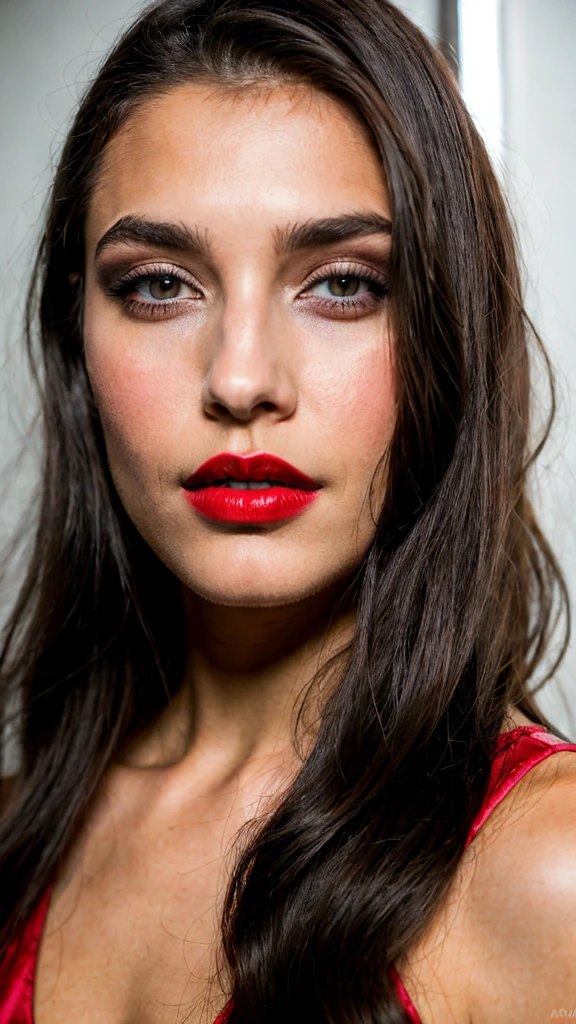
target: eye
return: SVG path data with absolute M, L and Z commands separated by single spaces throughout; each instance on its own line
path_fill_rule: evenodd
M 163 316 L 173 316 L 183 312 L 190 301 L 197 300 L 201 295 L 199 287 L 184 278 L 184 272 L 158 266 L 144 268 L 136 268 L 108 286 L 106 294 L 114 298 L 120 299 L 126 312 L 140 318 Z
M 314 277 L 300 297 L 306 299 L 318 308 L 319 312 L 334 318 L 343 317 L 358 317 L 374 311 L 381 306 L 388 292 L 388 284 L 386 278 L 370 268 L 358 266 L 345 265 L 325 269 Z
M 110 288 L 110 293 L 128 298 L 134 293 L 146 301 L 154 303 L 183 298 L 191 297 L 195 289 L 173 273 L 139 275 L 135 277 L 126 277 Z
M 181 297 L 181 293 L 186 286 L 183 282 L 171 275 L 164 275 L 161 277 L 156 277 L 141 280 L 134 290 L 145 298 L 151 297 L 154 300 L 158 300 L 173 299 Z
M 340 276 L 332 276 L 316 283 L 315 289 L 326 289 L 326 291 L 317 291 L 315 292 L 325 298 L 344 297 L 353 297 L 365 293 L 361 290 L 370 291 L 371 282 L 354 275 L 344 275 Z

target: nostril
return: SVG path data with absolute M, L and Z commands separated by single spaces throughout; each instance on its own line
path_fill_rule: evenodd
M 253 370 L 253 379 L 221 366 L 212 368 L 204 382 L 202 392 L 202 403 L 207 417 L 227 423 L 231 421 L 247 422 L 259 416 L 285 418 L 293 413 L 296 407 L 296 390 L 294 382 L 277 368 L 269 367 L 269 377 L 263 378 L 264 368 L 258 362 Z
M 231 418 L 233 415 L 230 410 L 225 404 L 217 401 L 211 401 L 206 406 L 206 410 L 208 414 L 218 419 L 224 419 Z
M 239 419 L 244 420 L 252 418 L 259 413 L 274 413 L 278 408 L 275 402 L 266 400 L 264 401 L 257 401 L 252 404 L 247 402 L 245 406 L 241 407 L 239 402 L 237 406 L 213 399 L 206 404 L 205 408 L 208 414 L 213 417 L 219 419 Z

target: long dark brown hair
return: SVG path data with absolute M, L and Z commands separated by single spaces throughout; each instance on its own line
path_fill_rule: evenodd
M 1 663 L 2 707 L 20 707 L 22 762 L 0 829 L 0 935 L 4 950 L 30 913 L 69 844 L 107 766 L 157 714 L 181 683 L 186 643 L 179 584 L 139 537 L 113 489 L 83 358 L 82 325 L 83 221 L 108 141 L 147 98 L 196 79 L 232 89 L 285 82 L 305 83 L 344 102 L 369 133 L 382 162 L 393 214 L 390 314 L 395 324 L 398 418 L 388 458 L 388 492 L 372 544 L 353 583 L 358 627 L 339 680 L 324 705 L 317 736 L 286 796 L 241 850 L 228 891 L 222 924 L 224 955 L 235 1000 L 230 1024 L 353 1024 L 393 1024 L 404 1019 L 387 972 L 428 928 L 455 876 L 469 828 L 485 794 L 492 751 L 510 702 L 535 721 L 549 726 L 528 685 L 545 652 L 566 596 L 565 584 L 526 498 L 526 474 L 539 446 L 531 443 L 529 351 L 540 347 L 524 311 L 514 237 L 495 173 L 446 63 L 413 24 L 386 0 L 162 0 L 143 13 L 110 53 L 84 98 L 64 145 L 30 294 L 27 340 L 42 399 L 45 449 L 40 516 L 29 570 L 7 630 Z

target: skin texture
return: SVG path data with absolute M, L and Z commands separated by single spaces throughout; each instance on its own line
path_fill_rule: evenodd
M 40 951 L 35 990 L 35 1024 L 74 1019 L 82 1024 L 204 1024 L 213 1020 L 229 995 L 225 975 L 214 977 L 220 905 L 233 860 L 232 840 L 239 828 L 279 800 L 300 762 L 290 732 L 300 695 L 326 657 L 343 647 L 353 634 L 353 615 L 344 603 L 336 613 L 336 599 L 370 544 L 375 529 L 368 498 L 374 477 L 373 510 L 383 498 L 384 475 L 377 472 L 395 426 L 394 347 L 387 302 L 365 305 L 352 316 L 330 306 L 327 283 L 310 286 L 311 274 L 370 273 L 385 281 L 389 239 L 387 232 L 278 255 L 278 233 L 294 224 L 359 212 L 392 216 L 380 165 L 362 130 L 338 102 L 300 88 L 238 93 L 193 84 L 146 103 L 111 143 L 88 214 L 84 321 L 86 364 L 104 430 L 112 477 L 128 513 L 148 543 L 182 583 L 188 619 L 189 653 L 183 686 L 172 706 L 107 774 L 58 879 Z M 437 927 L 400 969 L 426 1024 L 491 1024 L 518 1019 L 534 1024 L 549 1018 L 511 1011 L 524 980 L 505 953 L 531 924 L 526 904 L 504 899 L 513 869 L 504 849 L 497 859 L 485 851 L 478 884 L 468 857 Z M 204 460 L 224 450 L 244 454 L 260 449 L 281 456 L 323 485 L 319 498 L 297 519 L 251 529 L 206 523 L 185 501 L 181 484 Z M 210 245 L 210 257 L 156 245 L 111 243 L 95 262 L 97 242 L 124 216 L 194 227 Z M 107 293 L 121 275 L 137 268 L 186 276 L 177 304 L 151 317 Z M 504 909 L 507 931 L 498 978 L 504 993 L 500 1016 L 486 1009 L 493 981 L 476 968 Z M 526 847 L 522 866 L 528 875 L 560 810 L 544 786 Z M 532 938 L 536 963 L 557 919 L 544 908 Z M 575 785 L 569 755 L 560 755 L 564 799 L 575 805 Z M 512 707 L 506 729 L 529 721 Z M 520 833 L 502 816 L 513 851 Z M 569 990 L 543 993 L 552 1008 Z M 573 828 L 563 850 L 576 847 Z M 142 301 L 142 287 L 125 298 Z M 538 768 L 531 783 L 548 776 Z
M 391 216 L 380 164 L 359 127 L 341 105 L 302 88 L 240 93 L 193 85 L 148 103 L 111 143 L 87 221 L 85 344 L 87 367 L 103 425 L 111 471 L 124 506 L 146 540 L 182 582 L 189 611 L 191 641 L 187 678 L 194 681 L 197 730 L 215 713 L 214 734 L 229 724 L 240 746 L 232 760 L 240 763 L 264 726 L 263 699 L 274 702 L 272 729 L 288 732 L 295 691 L 308 676 L 319 645 L 330 651 L 350 636 L 351 618 L 344 615 L 327 627 L 338 589 L 361 560 L 375 532 L 369 492 L 373 479 L 375 512 L 382 497 L 382 474 L 377 472 L 394 428 L 393 348 L 386 302 L 375 303 L 367 284 L 359 284 L 362 307 L 345 316 L 325 284 L 309 286 L 316 273 L 370 273 L 385 284 L 390 236 L 377 234 L 279 257 L 276 252 L 277 233 L 308 221 L 361 211 Z M 320 496 L 301 516 L 283 523 L 249 529 L 206 522 L 185 501 L 181 483 L 208 458 L 224 450 L 243 455 L 260 449 L 282 457 L 322 484 Z M 114 245 L 95 263 L 96 242 L 122 218 L 133 215 L 195 227 L 210 246 L 210 259 L 151 246 Z M 105 293 L 126 270 L 159 268 L 186 275 L 181 301 L 159 320 L 127 315 L 120 300 Z M 177 757 L 191 742 L 183 697 L 155 732 Z M 249 686 L 239 704 L 238 669 L 245 680 L 257 670 L 258 700 Z M 138 757 L 157 757 L 141 743 Z
M 356 127 L 333 102 L 302 92 L 222 97 L 200 87 L 190 87 L 154 102 L 113 142 L 88 221 L 87 295 L 85 313 L 86 362 L 104 427 L 111 472 L 126 509 L 152 547 L 188 588 L 208 601 L 227 606 L 286 604 L 306 598 L 343 577 L 356 565 L 375 533 L 366 493 L 394 428 L 392 349 L 385 302 L 354 318 L 321 309 L 326 283 L 301 295 L 308 279 L 319 267 L 345 271 L 354 263 L 385 277 L 389 239 L 380 235 L 279 259 L 274 253 L 274 232 L 284 225 L 366 209 L 390 216 L 379 162 Z M 143 211 L 149 219 L 197 224 L 214 249 L 212 263 L 180 254 L 165 264 L 182 268 L 199 281 L 204 297 L 183 299 L 172 318 L 149 320 L 132 318 L 95 283 L 94 242 L 121 217 Z M 244 531 L 205 522 L 183 500 L 181 483 L 207 458 L 223 450 L 244 454 L 261 449 L 282 456 L 322 484 L 322 493 L 310 509 L 291 523 Z M 136 266 L 160 262 L 156 253 L 118 244 L 101 258 Z M 359 178 L 350 164 L 363 167 Z
M 182 582 L 189 623 L 189 655 L 185 681 L 175 703 L 105 779 L 53 896 L 40 957 L 36 990 L 36 1024 L 74 1017 L 90 1023 L 212 1021 L 225 1001 L 225 983 L 209 985 L 220 900 L 231 867 L 229 844 L 238 829 L 282 794 L 300 763 L 292 742 L 292 719 L 299 695 L 323 661 L 350 640 L 354 619 L 345 606 L 335 614 L 337 596 L 370 544 L 375 528 L 369 498 L 374 477 L 373 511 L 377 514 L 383 483 L 377 471 L 394 429 L 393 345 L 386 301 L 376 303 L 366 285 L 360 284 L 359 308 L 345 314 L 325 283 L 310 285 L 313 274 L 368 273 L 385 284 L 390 240 L 387 231 L 278 256 L 277 237 L 297 224 L 359 212 L 391 217 L 380 164 L 361 130 L 341 105 L 299 88 L 236 94 L 192 85 L 149 102 L 112 141 L 88 215 L 84 324 L 87 368 L 103 426 L 111 473 L 125 508 L 149 544 Z M 251 529 L 205 522 L 185 501 L 181 483 L 208 458 L 224 450 L 244 454 L 260 449 L 282 457 L 322 484 L 319 498 L 296 519 Z M 157 246 L 114 243 L 95 261 L 97 242 L 124 216 L 184 224 L 210 242 L 211 258 Z M 159 269 L 185 274 L 187 283 L 169 315 L 154 320 L 108 293 L 113 282 L 134 268 Z
M 498 805 L 466 852 L 447 900 L 428 933 L 398 968 L 424 1024 L 509 1024 L 512 1020 L 539 1024 L 576 1010 L 576 883 L 574 866 L 576 849 L 576 758 L 572 752 L 558 753 L 534 767 Z M 516 724 L 528 724 L 528 720 L 516 710 L 512 718 Z

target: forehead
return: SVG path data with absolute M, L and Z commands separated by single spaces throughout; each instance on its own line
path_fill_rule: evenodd
M 216 230 L 243 218 L 250 217 L 255 229 L 277 224 L 279 219 L 338 215 L 343 209 L 365 207 L 389 213 L 382 165 L 370 141 L 367 129 L 336 99 L 303 86 L 285 86 L 237 92 L 204 84 L 182 86 L 145 102 L 109 143 L 89 208 L 87 228 L 89 244 L 119 218 L 136 212 L 164 220 L 202 219 Z

